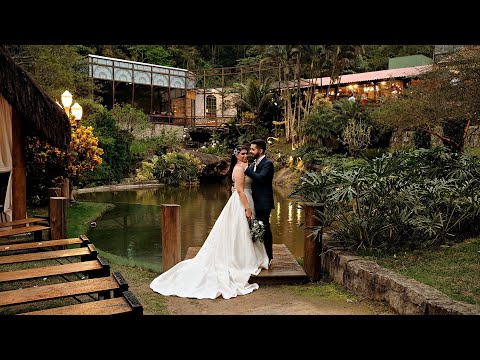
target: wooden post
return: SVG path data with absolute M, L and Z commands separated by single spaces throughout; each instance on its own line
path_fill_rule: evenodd
M 68 178 L 64 178 L 61 183 L 61 196 L 67 198 L 67 205 L 70 198 L 70 185 L 69 180 Z
M 49 207 L 50 211 L 49 215 L 50 231 L 50 239 L 65 239 L 66 237 L 67 224 L 66 221 L 66 212 L 68 201 L 67 197 L 50 197 L 49 202 Z
M 320 210 L 323 211 L 324 207 L 323 204 L 307 202 L 309 203 L 304 203 L 304 223 L 305 227 L 304 234 L 304 270 L 309 277 L 314 281 L 319 281 L 321 274 L 321 257 L 322 243 L 321 238 L 309 236 L 313 231 L 308 227 L 317 226 L 321 224 L 319 220 L 315 218 L 316 210 Z
M 24 120 L 20 113 L 12 107 L 12 220 L 26 219 L 26 172 L 24 146 L 25 146 Z
M 180 205 L 174 204 L 161 204 L 161 216 L 162 238 L 162 271 L 165 272 L 176 264 L 181 261 L 181 249 L 180 226 Z
M 50 199 L 52 197 L 58 197 L 62 196 L 61 190 L 63 190 L 59 187 L 50 187 L 52 188 L 48 188 L 48 198 Z M 51 209 L 50 208 L 50 201 L 49 199 L 48 207 L 48 218 L 50 218 Z
M 48 197 L 58 197 L 62 196 L 61 190 L 63 190 L 59 187 L 51 187 L 53 188 L 48 188 Z

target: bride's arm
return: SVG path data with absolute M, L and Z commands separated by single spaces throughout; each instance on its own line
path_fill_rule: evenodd
M 234 168 L 233 173 L 233 179 L 236 185 L 236 189 L 239 195 L 241 202 L 245 209 L 246 215 L 247 218 L 250 219 L 252 215 L 252 210 L 249 203 L 244 191 L 245 178 L 245 174 L 243 173 L 243 169 L 238 166 Z

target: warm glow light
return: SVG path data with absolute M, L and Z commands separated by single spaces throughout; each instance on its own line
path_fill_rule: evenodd
M 61 99 L 63 106 L 63 107 L 68 108 L 71 106 L 73 97 L 72 98 L 72 94 L 67 90 L 62 94 Z
M 83 110 L 81 106 L 76 102 L 71 108 L 71 112 L 74 117 L 75 120 L 81 120 L 83 114 Z
M 300 207 L 297 207 L 297 225 L 300 226 L 302 218 L 301 219 L 302 212 Z

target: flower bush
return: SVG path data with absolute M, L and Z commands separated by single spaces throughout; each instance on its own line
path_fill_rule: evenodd
M 67 151 L 62 151 L 46 142 L 35 137 L 31 137 L 27 138 L 26 147 L 27 178 L 36 180 L 27 182 L 27 195 L 31 198 L 36 198 L 39 203 L 45 202 L 48 196 L 47 189 L 55 185 L 61 178 L 68 178 L 70 182 L 71 186 L 77 185 L 79 180 L 87 171 L 91 171 L 97 166 L 102 164 L 103 149 L 98 147 L 98 138 L 94 136 L 92 126 L 79 126 L 76 128 L 72 127 L 72 131 L 70 145 Z

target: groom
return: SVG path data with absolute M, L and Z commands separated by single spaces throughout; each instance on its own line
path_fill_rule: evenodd
M 272 187 L 274 172 L 273 162 L 265 157 L 266 148 L 266 142 L 262 139 L 256 139 L 251 142 L 250 149 L 250 154 L 254 157 L 254 162 L 245 170 L 245 174 L 252 178 L 252 195 L 257 219 L 262 221 L 265 225 L 264 244 L 269 260 L 269 268 L 273 259 L 272 242 L 272 234 L 269 220 L 271 209 L 274 209 L 273 189 Z

